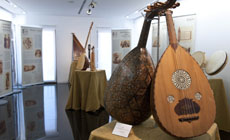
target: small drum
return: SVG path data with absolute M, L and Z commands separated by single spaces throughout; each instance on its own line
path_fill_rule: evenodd
M 201 51 L 197 51 L 198 52 L 194 52 L 192 55 L 192 56 L 196 61 L 198 63 L 200 67 L 204 67 L 205 61 L 205 53 Z
M 225 66 L 227 62 L 227 53 L 224 51 L 218 51 L 213 54 L 211 56 L 207 61 L 205 68 L 205 72 L 209 75 L 214 75 L 220 72 Z

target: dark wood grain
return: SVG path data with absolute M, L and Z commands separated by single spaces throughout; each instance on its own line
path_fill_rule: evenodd
M 135 48 L 125 56 L 119 65 L 114 70 L 105 90 L 105 96 L 104 100 L 106 109 L 107 111 L 112 117 L 121 122 L 133 125 L 139 124 L 149 118 L 151 114 L 150 105 L 150 84 L 152 80 L 155 68 L 152 60 L 148 52 L 147 53 L 146 45 L 151 24 L 151 20 L 156 16 L 157 16 L 164 10 L 170 7 L 174 4 L 176 0 L 169 0 L 165 3 L 161 4 L 161 6 L 155 3 L 151 10 L 147 11 L 145 19 L 143 25 L 139 41 L 137 47 Z

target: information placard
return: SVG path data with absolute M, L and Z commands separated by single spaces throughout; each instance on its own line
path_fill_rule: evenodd
M 21 26 L 21 36 L 22 62 L 22 86 L 29 85 L 41 83 L 43 82 L 43 78 L 42 59 L 42 28 L 28 27 L 23 26 L 22 28 Z
M 121 62 L 123 58 L 131 49 L 131 30 L 129 29 L 124 29 L 120 30 L 112 30 L 112 71 L 114 70 L 117 65 Z
M 126 137 L 128 137 L 132 127 L 132 125 L 130 125 L 122 123 L 117 122 L 112 132 L 112 134 L 124 137 L 128 138 Z
M 2 20 L 0 20 L 0 96 L 1 96 L 8 93 L 12 92 L 12 78 L 11 69 L 11 37 L 11 22 Z

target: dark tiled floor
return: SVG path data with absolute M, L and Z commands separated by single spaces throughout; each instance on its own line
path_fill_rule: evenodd
M 65 110 L 65 106 L 68 98 L 69 89 L 67 84 L 59 84 L 57 85 L 45 85 L 47 86 L 40 85 L 32 86 L 24 89 L 20 92 L 0 99 L 0 140 L 15 140 L 13 139 L 22 140 L 75 140 L 88 140 L 91 131 L 109 122 L 109 116 L 107 112 L 102 108 L 96 112 L 91 112 L 87 113 L 83 111 L 75 111 Z
M 109 116 L 105 110 L 101 109 L 96 112 L 92 112 L 76 111 L 65 110 L 65 106 L 68 98 L 69 89 L 67 84 L 60 84 L 56 85 L 39 85 L 28 87 L 19 92 L 9 96 L 0 99 L 0 140 L 66 140 L 88 140 L 89 135 L 91 131 L 109 122 Z M 221 140 L 230 140 L 230 133 L 220 131 Z

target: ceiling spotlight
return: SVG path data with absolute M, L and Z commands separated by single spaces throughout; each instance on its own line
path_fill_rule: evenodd
M 88 9 L 86 13 L 89 15 L 91 15 L 92 14 L 91 9 Z
M 94 8 L 95 8 L 96 4 L 96 2 L 92 1 L 89 6 L 89 7 Z

